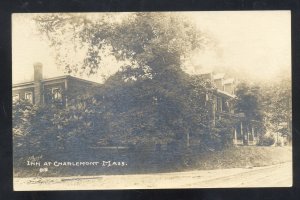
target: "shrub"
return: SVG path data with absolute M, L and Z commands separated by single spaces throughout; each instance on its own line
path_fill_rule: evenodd
M 260 146 L 270 146 L 274 144 L 275 142 L 275 137 L 273 135 L 267 134 L 269 135 L 264 135 L 260 137 L 258 144 Z

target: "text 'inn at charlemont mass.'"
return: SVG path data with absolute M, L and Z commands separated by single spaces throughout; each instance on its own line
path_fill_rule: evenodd
M 63 107 L 68 107 L 68 102 L 75 98 L 79 94 L 87 90 L 90 90 L 94 88 L 101 88 L 102 84 L 82 79 L 68 75 L 61 76 L 50 78 L 43 78 L 43 67 L 42 63 L 36 63 L 33 65 L 34 71 L 34 80 L 13 85 L 13 101 L 22 100 L 20 99 L 26 100 L 35 105 L 41 105 L 50 104 L 54 102 L 59 104 Z M 212 103 L 207 103 L 210 120 L 208 127 L 213 128 L 217 120 L 224 118 L 233 118 L 238 122 L 232 127 L 233 133 L 232 131 L 233 144 L 238 145 L 255 145 L 258 143 L 259 135 L 257 125 L 258 122 L 252 121 L 251 124 L 246 127 L 243 123 L 245 116 L 243 113 L 236 113 L 233 106 L 233 103 L 236 97 L 235 92 L 236 80 L 230 77 L 227 77 L 222 73 L 209 72 L 196 75 L 212 83 L 214 90 L 208 88 L 205 97 L 207 102 L 211 100 Z M 188 139 L 187 145 L 188 147 L 190 142 Z

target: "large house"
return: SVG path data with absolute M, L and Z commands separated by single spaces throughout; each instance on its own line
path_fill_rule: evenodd
M 208 73 L 204 73 L 200 75 L 205 79 L 212 83 L 215 88 L 214 92 L 209 92 L 209 97 L 212 101 L 211 116 L 212 120 L 211 121 L 211 126 L 215 126 L 216 120 L 223 118 L 232 119 L 238 122 L 235 125 L 233 133 L 233 144 L 238 145 L 256 145 L 258 141 L 258 132 L 255 121 L 250 124 L 245 124 L 246 119 L 244 113 L 236 113 L 233 107 L 233 103 L 236 98 L 235 93 L 235 87 L 236 83 L 233 78 L 226 78 L 225 74 L 221 73 L 215 74 L 212 72 Z
M 34 63 L 34 80 L 32 81 L 14 84 L 12 89 L 13 101 L 20 99 L 25 99 L 29 101 L 33 104 L 41 105 L 44 104 L 48 104 L 54 101 L 64 106 L 68 106 L 68 101 L 87 90 L 91 90 L 95 87 L 99 88 L 101 84 L 70 76 L 70 75 L 61 76 L 43 79 L 43 68 L 41 63 Z M 235 80 L 231 78 L 225 78 L 225 74 L 215 74 L 211 72 L 200 75 L 212 83 L 216 89 L 212 92 L 208 92 L 207 97 L 212 100 L 210 119 L 211 117 L 211 127 L 215 126 L 216 120 L 223 118 L 237 119 L 238 122 L 234 128 L 233 137 L 233 143 L 237 145 L 255 145 L 257 142 L 257 131 L 255 125 L 244 127 L 244 117 L 243 113 L 235 113 L 233 108 L 232 101 L 236 98 L 235 93 Z
M 81 94 L 85 91 L 91 89 L 96 86 L 100 86 L 100 84 L 71 76 L 69 75 L 60 76 L 52 78 L 48 78 L 44 79 L 43 76 L 43 67 L 41 63 L 34 63 L 34 80 L 32 81 L 14 84 L 12 89 L 13 101 L 20 99 L 25 99 L 29 101 L 33 104 L 37 104 L 38 105 L 50 103 L 52 101 L 59 103 L 63 106 L 67 106 L 69 100 L 76 97 L 76 95 Z

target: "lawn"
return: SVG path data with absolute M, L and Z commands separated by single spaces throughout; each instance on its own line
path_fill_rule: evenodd
M 292 148 L 288 146 L 289 147 L 275 147 L 271 146 L 269 147 L 253 146 L 238 146 L 234 147 L 221 151 L 213 151 L 199 154 L 192 166 L 192 168 L 196 167 L 198 169 L 212 169 L 227 168 L 250 167 L 255 167 L 272 165 L 290 161 L 292 161 Z

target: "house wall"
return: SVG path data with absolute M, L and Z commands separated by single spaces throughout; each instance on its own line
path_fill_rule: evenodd
M 212 82 L 213 81 L 213 77 L 212 73 L 208 73 L 204 74 L 199 75 L 205 80 Z
M 90 92 L 94 92 L 94 86 L 99 87 L 99 84 L 86 81 L 67 76 L 68 77 L 63 77 L 58 79 L 48 80 L 42 80 L 38 82 L 33 82 L 33 83 L 29 85 L 20 86 L 19 88 L 21 89 L 13 89 L 13 96 L 17 94 L 19 94 L 19 98 L 21 99 L 25 99 L 25 93 L 28 92 L 32 92 L 32 99 L 33 99 L 32 103 L 37 104 L 41 103 L 42 104 L 47 104 L 52 102 L 52 89 L 54 88 L 58 88 L 61 90 L 62 100 L 62 104 L 67 106 L 68 100 L 75 98 L 79 95 L 86 94 L 84 93 Z M 37 99 L 37 97 L 38 96 L 41 98 Z M 38 83 L 39 85 L 36 84 Z
M 217 88 L 217 89 L 222 90 L 223 90 L 223 86 L 222 79 L 216 79 L 215 78 L 214 83 Z
M 87 82 L 71 78 L 68 78 L 67 84 L 68 96 L 69 100 L 71 98 L 75 98 L 79 95 L 81 95 L 88 92 L 93 92 L 93 90 L 94 84 L 92 83 Z
M 63 104 L 67 103 L 65 101 L 65 95 L 66 97 L 65 90 L 66 89 L 65 86 L 64 79 L 61 79 L 63 80 L 52 82 L 53 83 L 49 82 L 44 84 L 43 87 L 43 102 L 46 104 L 50 103 L 52 100 L 50 94 L 52 94 L 52 90 L 53 88 L 57 88 L 61 89 L 62 93 L 62 104 Z
M 17 94 L 19 94 L 19 98 L 21 99 L 25 99 L 25 93 L 28 92 L 32 92 L 32 103 L 35 103 L 34 92 L 34 88 L 33 86 L 31 87 L 25 88 L 13 90 L 12 93 L 13 96 Z
M 230 94 L 234 94 L 234 89 L 233 84 L 229 83 L 231 84 L 224 84 L 224 91 Z

